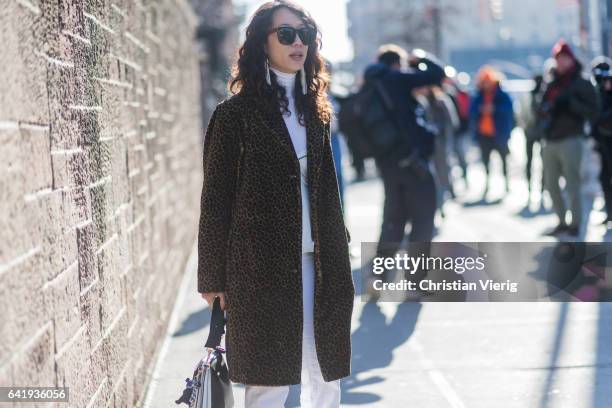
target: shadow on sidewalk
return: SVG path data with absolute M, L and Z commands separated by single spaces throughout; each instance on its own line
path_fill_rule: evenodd
M 609 406 L 612 383 L 612 320 L 611 316 L 612 312 L 612 303 L 608 302 L 601 302 L 599 305 L 598 326 L 596 352 L 593 394 L 591 399 L 593 408 L 603 408 Z
M 180 328 L 174 333 L 173 333 L 172 337 L 178 337 L 183 336 L 199 331 L 210 324 L 211 313 L 209 307 L 205 307 L 198 311 L 199 312 L 192 313 L 184 319 L 182 323 Z
M 465 208 L 469 208 L 481 206 L 492 206 L 501 204 L 503 200 L 502 198 L 498 198 L 493 200 L 487 200 L 486 198 L 482 198 L 480 199 L 475 201 L 463 202 L 462 205 Z
M 541 205 L 534 211 L 531 206 L 532 205 L 528 204 L 522 208 L 516 215 L 521 217 L 524 218 L 528 219 L 543 215 L 552 214 L 552 210 L 546 208 Z
M 421 307 L 421 303 L 409 302 L 401 303 L 391 321 L 387 325 L 386 318 L 378 304 L 371 302 L 364 305 L 359 320 L 359 327 L 352 333 L 352 375 L 341 380 L 342 394 L 341 405 L 360 405 L 372 403 L 381 400 L 381 396 L 373 392 L 358 391 L 359 387 L 368 386 L 385 382 L 385 377 L 378 375 L 367 375 L 368 371 L 389 366 L 393 360 L 393 350 L 407 341 L 414 331 Z M 299 400 L 300 386 L 292 386 L 285 406 L 288 408 L 299 407 Z

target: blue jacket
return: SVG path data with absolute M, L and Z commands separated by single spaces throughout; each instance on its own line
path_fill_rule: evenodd
M 416 110 L 419 105 L 411 93 L 414 88 L 439 84 L 445 75 L 442 67 L 427 58 L 421 61 L 427 65 L 427 71 L 420 71 L 404 72 L 392 69 L 384 63 L 376 63 L 369 66 L 365 71 L 364 78 L 366 82 L 376 79 L 380 80 L 394 102 L 398 121 L 402 121 L 404 128 L 408 130 L 405 143 L 405 149 L 397 148 L 393 157 L 385 158 L 385 162 L 390 162 L 394 159 L 398 160 L 406 157 L 406 153 L 415 150 L 424 158 L 428 158 L 434 151 L 434 140 L 415 128 L 417 125 Z
M 495 138 L 498 145 L 506 145 L 510 139 L 511 133 L 515 126 L 515 120 L 512 100 L 508 93 L 502 90 L 498 85 L 494 100 L 494 122 L 496 131 Z M 480 117 L 480 109 L 483 103 L 483 94 L 479 91 L 473 98 L 470 108 L 471 122 L 474 138 L 478 138 L 478 125 Z

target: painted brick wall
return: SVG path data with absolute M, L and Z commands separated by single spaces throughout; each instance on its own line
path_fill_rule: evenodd
M 153 359 L 163 337 L 188 254 L 196 237 L 201 176 L 201 134 L 199 72 L 193 36 L 196 20 L 185 0 L 3 0 L 0 11 L 0 221 L 0 385 L 29 386 L 70 386 L 72 407 L 134 407 L 143 396 Z

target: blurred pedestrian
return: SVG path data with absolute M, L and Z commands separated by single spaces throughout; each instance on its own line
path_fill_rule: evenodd
M 428 114 L 428 118 L 436 128 L 436 132 L 435 145 L 433 159 L 437 189 L 437 206 L 441 214 L 444 218 L 444 212 L 443 205 L 450 195 L 453 199 L 455 196 L 451 178 L 450 165 L 449 161 L 452 149 L 453 141 L 456 130 L 459 126 L 459 121 L 455 107 L 449 96 L 438 86 L 419 88 L 414 92 L 419 101 L 425 108 Z
M 452 143 L 452 152 L 453 152 L 461 171 L 461 176 L 464 182 L 466 189 L 468 185 L 467 173 L 466 144 L 468 139 L 467 137 L 470 127 L 470 110 L 471 98 L 469 93 L 457 79 L 449 80 L 444 83 L 444 90 L 453 102 L 458 119 L 458 126 L 453 136 Z
M 286 1 L 264 3 L 251 18 L 230 83 L 233 96 L 217 106 L 207 128 L 203 151 L 204 172 L 198 245 L 198 290 L 210 305 L 216 296 L 228 314 L 226 339 L 230 380 L 245 384 L 246 408 L 283 408 L 292 384 L 301 384 L 301 407 L 336 408 L 340 405 L 340 378 L 350 375 L 351 345 L 351 321 L 354 293 L 347 239 L 333 163 L 329 127 L 332 110 L 326 94 L 327 76 L 319 52 L 320 38 L 316 23 L 301 7 Z
M 592 73 L 597 85 L 598 90 L 600 95 L 601 107 L 600 111 L 592 127 L 592 135 L 597 143 L 597 150 L 601 159 L 601 170 L 599 178 L 602 187 L 606 216 L 603 222 L 606 225 L 612 222 L 612 61 L 610 58 L 601 56 L 596 58 L 592 61 Z
M 534 88 L 530 91 L 528 104 L 523 111 L 524 130 L 526 151 L 526 165 L 525 172 L 528 185 L 528 202 L 530 202 L 532 194 L 532 170 L 533 156 L 535 145 L 539 143 L 541 152 L 542 127 L 539 122 L 538 112 L 542 97 L 542 92 L 544 85 L 544 76 L 540 74 L 533 76 Z M 543 178 L 541 185 L 542 192 L 544 187 Z
M 343 208 L 345 207 L 344 198 L 345 185 L 342 167 L 343 154 L 342 150 L 343 142 L 343 137 L 339 130 L 337 122 L 337 119 L 334 115 L 331 120 L 330 133 L 331 131 L 331 144 L 336 175 L 339 189 L 340 199 Z M 338 102 L 332 97 L 331 101 L 334 111 L 337 112 L 339 108 Z
M 430 160 L 433 153 L 435 140 L 426 118 L 424 109 L 416 100 L 412 94 L 413 90 L 420 87 L 440 84 L 445 75 L 442 66 L 431 56 L 419 51 L 410 56 L 411 65 L 421 67 L 404 73 L 401 69 L 403 60 L 407 58 L 406 52 L 398 46 L 388 45 L 380 47 L 377 63 L 370 65 L 365 72 L 366 84 L 376 82 L 382 85 L 384 91 L 392 102 L 394 109 L 389 118 L 390 122 L 399 127 L 402 135 L 396 146 L 386 156 L 375 159 L 383 181 L 385 197 L 382 227 L 376 256 L 394 256 L 404 238 L 406 223 L 411 222 L 410 242 L 428 242 L 432 241 L 436 206 L 436 190 L 434 177 L 430 167 Z
M 365 180 L 365 158 L 359 154 L 359 151 L 351 148 L 353 147 L 347 141 L 347 146 L 351 154 L 351 163 L 353 168 L 355 172 L 355 176 L 354 181 L 356 182 L 360 182 Z
M 578 237 L 583 225 L 583 197 L 581 189 L 583 182 L 583 159 L 587 152 L 585 124 L 594 118 L 598 111 L 598 96 L 593 85 L 582 73 L 582 65 L 575 56 L 569 45 L 563 40 L 559 40 L 553 48 L 552 54 L 557 62 L 552 82 L 548 84 L 544 93 L 540 109 L 541 121 L 544 130 L 543 163 L 546 188 L 551 197 L 554 210 L 559 220 L 558 225 L 547 234 L 554 235 L 565 233 L 573 237 Z M 565 201 L 559 184 L 560 178 L 564 179 L 569 206 Z M 565 220 L 568 206 L 571 214 L 570 224 Z
M 471 105 L 471 112 L 472 124 L 475 138 L 480 148 L 481 156 L 485 168 L 486 176 L 484 195 L 485 198 L 490 186 L 490 153 L 496 150 L 499 154 L 502 162 L 502 167 L 505 184 L 505 191 L 509 192 L 509 183 L 507 165 L 507 156 L 509 152 L 508 143 L 515 124 L 513 106 L 510 96 L 501 88 L 499 73 L 493 67 L 485 66 L 479 70 L 476 84 L 477 90 Z
M 329 99 L 333 109 L 333 113 L 330 124 L 331 140 L 331 144 L 334 162 L 342 207 L 344 208 L 344 190 L 345 186 L 342 168 L 343 153 L 342 150 L 344 142 L 343 141 L 343 137 L 339 130 L 337 115 L 340 109 L 340 103 L 337 97 L 330 91 L 328 94 Z M 333 77 L 333 67 L 330 62 L 326 62 L 326 65 L 330 79 L 329 87 L 331 88 Z
M 355 182 L 360 182 L 365 180 L 365 162 L 366 158 L 360 150 L 358 145 L 356 146 L 351 135 L 354 130 L 355 125 L 352 120 L 345 121 L 343 117 L 347 110 L 352 110 L 346 106 L 350 105 L 358 93 L 349 93 L 349 94 L 341 97 L 336 95 L 334 99 L 337 107 L 336 111 L 338 120 L 337 122 L 338 130 L 344 137 L 346 144 L 346 146 L 351 158 L 351 165 L 355 171 L 355 175 L 352 181 Z M 358 82 L 357 89 L 363 89 L 363 79 L 361 78 Z

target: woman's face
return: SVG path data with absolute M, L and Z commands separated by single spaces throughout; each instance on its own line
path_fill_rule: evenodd
M 291 45 L 284 45 L 280 43 L 276 32 L 273 32 L 268 35 L 265 49 L 272 67 L 284 73 L 295 73 L 303 67 L 306 60 L 308 50 L 308 46 L 303 44 L 298 34 Z M 298 29 L 306 26 L 299 17 L 287 8 L 279 8 L 273 15 L 272 27 L 269 29 L 274 29 L 283 26 L 288 26 Z

